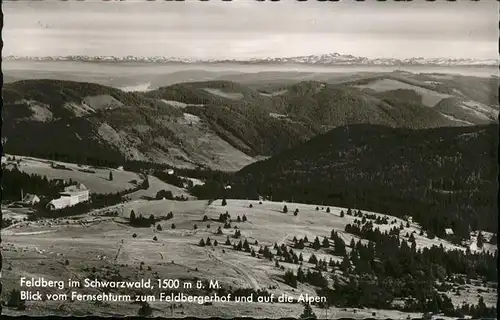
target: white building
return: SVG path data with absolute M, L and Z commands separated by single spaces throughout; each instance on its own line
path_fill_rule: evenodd
M 83 183 L 78 185 L 74 185 L 66 187 L 63 192 L 60 193 L 60 197 L 56 199 L 51 200 L 47 205 L 50 210 L 54 210 L 61 209 L 67 207 L 73 206 L 79 203 L 85 202 L 89 200 L 89 191 Z
M 450 228 L 445 228 L 445 234 L 448 235 L 453 235 L 454 233 L 452 229 Z

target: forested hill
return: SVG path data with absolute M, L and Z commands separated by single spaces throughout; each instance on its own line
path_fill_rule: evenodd
M 468 226 L 496 232 L 498 216 L 497 200 L 498 180 L 497 151 L 498 143 L 498 125 L 428 129 L 422 130 L 397 129 L 374 125 L 353 125 L 334 129 L 303 144 L 269 159 L 252 164 L 237 172 L 233 179 L 230 197 L 254 198 L 258 195 L 272 197 L 273 201 L 282 200 L 310 203 L 320 203 L 365 209 L 400 216 L 409 214 L 425 228 L 441 236 L 446 228 L 452 227 L 459 235 L 468 235 Z
M 2 134 L 5 139 L 5 148 L 9 153 L 82 163 L 97 163 L 118 166 L 126 160 L 144 161 L 169 164 L 178 167 L 191 167 L 202 166 L 225 171 L 236 171 L 264 156 L 271 156 L 298 145 L 317 135 L 342 125 L 357 123 L 365 123 L 419 129 L 447 126 L 463 126 L 464 124 L 418 102 L 384 97 L 380 98 L 374 93 L 361 91 L 353 87 L 333 85 L 316 81 L 306 81 L 263 92 L 247 85 L 226 81 L 214 81 L 176 84 L 148 92 L 126 92 L 113 88 L 91 83 L 42 79 L 38 80 L 25 80 L 6 84 L 3 88 L 4 106 L 3 110 L 4 122 Z

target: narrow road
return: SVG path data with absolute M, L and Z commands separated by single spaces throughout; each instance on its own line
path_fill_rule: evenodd
M 289 235 L 286 233 L 284 233 L 286 234 L 275 242 L 279 245 L 277 246 L 279 246 L 286 240 Z
M 234 263 L 222 260 L 222 259 L 218 257 L 208 250 L 206 251 L 209 257 L 214 259 L 225 265 L 226 265 L 234 270 L 245 279 L 250 286 L 255 290 L 259 290 L 260 288 L 259 284 L 258 283 L 251 275 L 251 274 L 239 266 Z

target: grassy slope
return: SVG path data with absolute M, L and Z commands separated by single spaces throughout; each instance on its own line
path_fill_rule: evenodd
M 241 230 L 243 239 L 258 240 L 260 245 L 272 245 L 276 242 L 290 244 L 293 237 L 306 235 L 310 238 L 328 236 L 332 228 L 338 231 L 348 244 L 352 235 L 343 233 L 345 225 L 353 221 L 353 217 L 340 217 L 340 208 L 331 207 L 331 213 L 315 210 L 315 205 L 287 203 L 291 211 L 297 207 L 301 212 L 296 217 L 291 213 L 285 214 L 280 211 L 284 203 L 264 201 L 261 205 L 254 201 L 228 199 L 228 206 L 221 207 L 218 199 L 208 207 L 206 201 L 177 202 L 173 201 L 136 201 L 118 206 L 118 212 L 126 217 L 132 209 L 145 216 L 152 214 L 160 216 L 170 211 L 174 212 L 173 219 L 159 223 L 164 227 L 161 232 L 148 228 L 134 228 L 121 224 L 121 218 L 110 219 L 98 216 L 110 208 L 82 216 L 78 219 L 45 220 L 37 222 L 25 222 L 2 231 L 4 254 L 4 287 L 2 297 L 13 288 L 17 287 L 20 276 L 43 276 L 47 279 L 60 280 L 70 277 L 88 277 L 89 273 L 81 269 L 94 266 L 103 274 L 116 269 L 126 279 L 154 278 L 154 272 L 170 277 L 191 280 L 196 277 L 217 280 L 222 284 L 237 287 L 267 287 L 272 283 L 278 288 L 270 291 L 276 294 L 285 293 L 294 296 L 307 292 L 314 293 L 313 288 L 307 285 L 300 285 L 296 291 L 278 279 L 282 272 L 276 269 L 273 262 L 250 257 L 248 253 L 234 251 L 223 245 L 227 234 L 231 234 L 234 230 L 223 229 L 225 234 L 221 236 L 213 235 L 219 223 L 213 221 L 202 223 L 200 218 L 205 214 L 214 219 L 227 210 L 234 217 L 245 214 L 249 222 L 236 223 Z M 281 317 L 300 313 L 303 307 L 287 304 L 246 304 L 230 311 L 232 304 L 216 304 L 210 307 L 193 304 L 184 304 L 184 316 L 218 315 L 225 317 L 243 315 L 247 312 L 256 317 Z M 49 311 L 54 314 L 81 314 L 87 311 L 94 313 L 108 312 L 118 315 L 137 313 L 138 306 L 127 304 L 112 303 L 108 306 L 79 303 L 65 304 L 64 309 L 56 310 L 62 303 L 28 302 L 26 313 L 31 314 L 42 314 Z M 352 317 L 368 317 L 375 311 L 378 318 L 394 317 L 405 318 L 406 314 L 393 311 L 375 310 L 364 310 L 357 314 L 351 309 L 344 310 L 331 308 L 328 313 Z M 418 236 L 419 225 L 413 224 L 401 231 L 401 237 L 408 231 L 417 230 L 416 239 L 418 246 L 443 245 L 451 250 L 454 246 L 438 238 L 431 240 Z M 197 246 L 199 239 L 208 237 L 218 240 L 220 245 L 212 249 Z M 487 305 L 494 304 L 494 293 L 490 290 L 484 295 Z M 168 304 L 158 302 L 152 304 L 160 312 L 167 312 Z M 313 251 L 309 248 L 293 251 L 302 252 L 306 261 Z M 329 256 L 321 250 L 314 253 L 319 257 Z M 463 298 L 476 302 L 472 292 L 469 298 L 463 293 Z M 284 263 L 285 268 L 297 269 L 296 265 Z M 174 231 L 168 227 L 174 222 L 177 227 Z M 145 262 L 143 270 L 139 270 L 139 262 Z M 315 309 L 317 315 L 323 314 L 324 310 Z M 66 266 L 62 263 L 66 258 L 70 263 Z M 193 224 L 198 224 L 199 229 L 193 230 Z M 180 316 L 180 309 L 175 309 L 176 315 Z M 305 267 L 311 267 L 310 263 L 304 262 Z M 205 228 L 207 223 L 211 225 L 210 229 Z M 107 256 L 103 261 L 98 256 Z M 247 208 L 251 202 L 254 208 Z M 152 241 L 154 235 L 159 241 Z M 146 266 L 151 266 L 152 270 L 148 271 Z M 397 226 L 402 221 L 397 218 Z M 13 266 L 11 271 L 6 266 Z

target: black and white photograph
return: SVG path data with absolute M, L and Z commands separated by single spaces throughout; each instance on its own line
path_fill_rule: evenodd
M 152 1 L 46 0 L 42 1 L 3 1 L 2 60 L 1 289 L 1 317 L 110 317 L 310 319 L 497 319 L 498 281 L 498 211 L 499 75 L 499 1 L 423 1 L 297 1 L 218 0 Z

